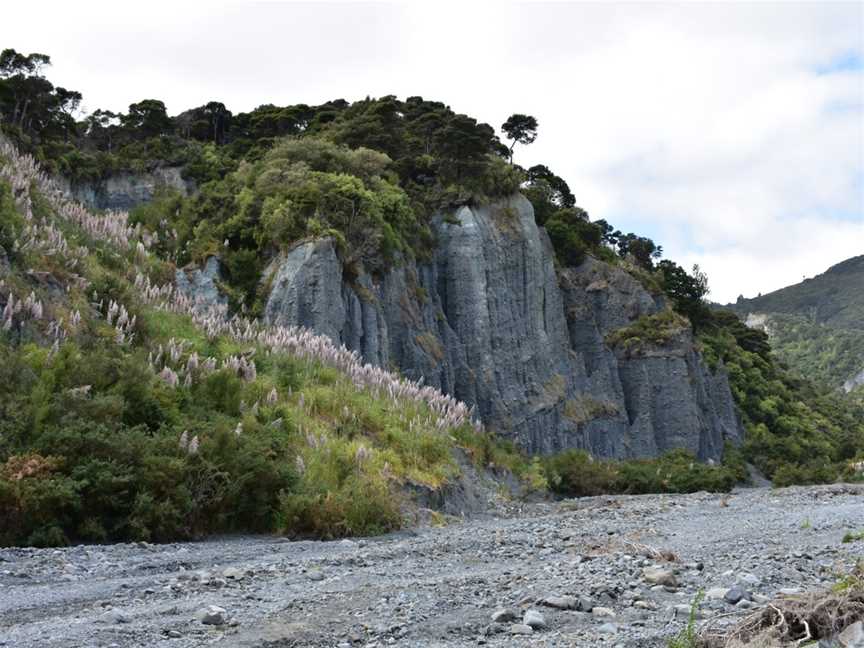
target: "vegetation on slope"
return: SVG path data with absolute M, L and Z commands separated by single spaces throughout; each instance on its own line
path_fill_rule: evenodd
M 752 313 L 780 313 L 802 316 L 815 323 L 822 323 L 840 329 L 864 329 L 864 295 L 861 288 L 864 277 L 864 255 L 846 260 L 833 266 L 824 273 L 795 285 L 750 299 L 739 298 L 737 302 L 728 306 L 741 314 Z
M 837 328 L 827 324 L 817 323 L 801 316 L 782 314 L 772 314 L 766 322 L 771 345 L 777 357 L 801 374 L 818 383 L 836 389 L 864 369 L 864 328 L 851 329 Z
M 146 230 L 129 226 L 123 215 L 93 215 L 63 200 L 32 163 L 4 145 L 0 187 L 0 228 L 6 265 L 0 287 L 0 487 L 0 544 L 62 544 L 70 541 L 167 540 L 240 529 L 332 536 L 375 533 L 398 527 L 402 520 L 400 483 L 438 487 L 458 474 L 453 455 L 457 442 L 468 447 L 481 444 L 465 406 L 437 392 L 360 363 L 356 356 L 309 332 L 261 326 L 255 322 L 197 310 L 190 300 L 158 280 L 172 275 L 173 267 L 151 252 L 156 240 Z
M 748 328 L 731 312 L 714 313 L 713 323 L 702 330 L 699 337 L 707 362 L 715 367 L 722 363 L 728 373 L 732 390 L 746 429 L 744 455 L 777 484 L 830 482 L 840 478 L 856 478 L 849 465 L 864 451 L 864 410 L 839 395 L 798 377 L 772 356 L 766 334 Z
M 742 316 L 753 313 L 766 315 L 765 324 L 777 357 L 804 376 L 832 389 L 837 389 L 864 369 L 864 292 L 860 289 L 864 281 L 864 255 L 849 259 L 830 268 L 824 273 L 795 285 L 752 299 L 740 299 L 729 307 Z M 864 390 L 860 390 L 852 396 L 864 401 Z
M 836 479 L 863 449 L 860 412 L 795 377 L 771 355 L 766 336 L 706 307 L 707 279 L 696 267 L 691 273 L 662 257 L 662 249 L 651 240 L 589 219 L 564 180 L 542 164 L 525 169 L 513 164 L 513 147 L 535 141 L 538 122 L 528 115 L 513 115 L 502 127 L 512 146 L 501 143 L 492 127 L 421 97 L 331 101 L 321 105 L 264 106 L 236 115 L 216 100 L 171 118 L 161 101 L 146 98 L 119 115 L 100 109 L 80 120 L 75 117 L 81 94 L 53 86 L 41 72 L 51 59 L 4 50 L 0 56 L 0 128 L 53 172 L 79 182 L 98 181 L 116 173 L 178 165 L 199 190 L 189 197 L 168 192 L 135 210 L 131 218 L 74 214 L 43 193 L 13 165 L 5 176 L 14 189 L 0 187 L 0 242 L 14 269 L 0 290 L 0 298 L 18 310 L 3 318 L 2 351 L 11 358 L 3 403 L 10 403 L 0 439 L 1 480 L 8 542 L 60 542 L 67 539 L 174 538 L 239 527 L 332 535 L 380 531 L 398 524 L 397 483 L 411 480 L 435 486 L 453 476 L 453 444 L 467 447 L 479 465 L 507 465 L 540 487 L 547 481 L 563 493 L 583 493 L 578 476 L 614 491 L 724 489 L 742 473 L 736 452 L 725 467 L 703 467 L 679 453 L 651 462 L 595 464 L 571 452 L 543 463 L 528 460 L 459 420 L 446 422 L 443 435 L 434 399 L 395 399 L 377 387 L 361 390 L 344 357 L 333 366 L 333 349 L 304 355 L 296 345 L 274 349 L 272 331 L 253 335 L 203 319 L 167 289 L 175 266 L 220 254 L 233 310 L 255 316 L 262 304 L 260 275 L 267 257 L 307 237 L 332 235 L 349 276 L 362 268 L 376 274 L 407 258 L 423 259 L 433 247 L 430 219 L 441 210 L 523 192 L 533 204 L 537 222 L 547 230 L 560 265 L 578 265 L 589 255 L 620 265 L 656 294 L 665 294 L 675 310 L 638 321 L 609 340 L 627 347 L 663 344 L 691 325 L 713 366 L 726 369 L 749 434 L 742 455 L 780 482 Z M 264 485 L 241 503 L 235 487 L 248 474 Z M 819 310 L 834 319 L 848 315 L 833 308 Z

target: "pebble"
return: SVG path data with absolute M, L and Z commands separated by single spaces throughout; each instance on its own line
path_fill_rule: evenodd
M 749 599 L 751 595 L 748 591 L 742 589 L 737 587 L 732 587 L 734 588 L 729 589 L 725 595 L 724 600 L 728 603 L 734 605 L 743 599 Z
M 838 636 L 838 641 L 843 648 L 859 648 L 864 646 L 864 622 L 860 621 L 856 621 L 845 628 Z
M 209 625 L 224 625 L 227 621 L 227 612 L 224 608 L 214 605 L 210 605 L 198 612 L 197 617 L 202 624 Z
M 542 629 L 546 627 L 546 622 L 543 614 L 536 610 L 532 609 L 525 610 L 523 617 L 523 624 L 531 627 L 532 629 L 537 630 Z
M 518 614 L 513 610 L 508 608 L 498 608 L 491 616 L 491 621 L 498 623 L 503 623 L 517 621 L 519 618 Z
M 572 596 L 551 596 L 539 601 L 540 604 L 545 606 L 563 610 L 575 610 L 580 609 L 580 604 L 579 600 Z
M 719 587 L 715 587 L 707 590 L 705 596 L 706 600 L 723 600 L 726 596 L 729 591 L 729 588 Z
M 245 572 L 238 568 L 234 567 L 230 567 L 223 570 L 222 574 L 225 579 L 241 579 L 245 576 Z
M 643 579 L 649 584 L 673 587 L 677 587 L 678 583 L 674 573 L 671 570 L 653 566 L 644 568 L 642 574 Z

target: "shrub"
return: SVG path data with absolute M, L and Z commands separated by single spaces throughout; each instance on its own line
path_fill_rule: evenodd
M 745 477 L 744 470 L 733 450 L 727 449 L 729 460 L 725 465 L 716 466 L 697 462 L 694 456 L 683 450 L 673 450 L 656 459 L 610 460 L 606 461 L 596 460 L 583 450 L 570 450 L 548 457 L 543 461 L 549 484 L 554 492 L 569 497 L 589 496 L 610 493 L 686 493 L 704 490 L 715 492 L 727 492 Z

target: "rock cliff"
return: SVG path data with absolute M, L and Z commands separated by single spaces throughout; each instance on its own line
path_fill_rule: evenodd
M 484 423 L 531 452 L 546 453 L 581 447 L 601 457 L 645 457 L 683 446 L 704 459 L 719 459 L 725 440 L 738 441 L 742 433 L 724 371 L 710 372 L 685 332 L 663 347 L 631 357 L 608 346 L 604 336 L 641 316 L 659 311 L 664 305 L 623 270 L 589 258 L 581 267 L 556 271 L 551 245 L 544 231 L 536 226 L 531 205 L 524 197 L 517 196 L 488 206 L 465 208 L 435 222 L 438 244 L 430 263 L 402 263 L 382 277 L 346 276 L 330 239 L 303 242 L 272 262 L 264 278 L 271 286 L 264 317 L 274 323 L 308 326 L 360 352 L 368 362 L 397 369 L 412 378 L 420 378 L 473 405 Z
M 115 210 L 129 210 L 152 199 L 161 188 L 175 189 L 185 195 L 194 189 L 194 183 L 183 179 L 180 167 L 160 167 L 148 173 L 123 173 L 111 176 L 99 182 L 73 184 L 64 179 L 59 180 L 68 195 L 90 209 Z

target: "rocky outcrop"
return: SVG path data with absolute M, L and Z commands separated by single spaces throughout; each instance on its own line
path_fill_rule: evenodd
M 194 190 L 194 183 L 183 179 L 180 167 L 161 167 L 147 173 L 123 173 L 111 176 L 99 182 L 70 184 L 68 180 L 59 180 L 68 195 L 90 209 L 115 210 L 129 210 L 152 199 L 162 189 L 166 188 L 178 191 L 185 196 Z
M 530 202 L 519 196 L 487 206 L 461 208 L 448 218 L 434 221 L 438 244 L 430 263 L 402 263 L 381 278 L 346 276 L 330 239 L 303 242 L 272 262 L 264 280 L 271 284 L 264 317 L 270 322 L 309 327 L 360 352 L 368 362 L 399 369 L 405 376 L 422 379 L 474 406 L 483 423 L 532 452 L 548 453 L 568 448 L 583 448 L 603 457 L 645 457 L 678 447 L 688 448 L 704 459 L 719 459 L 725 439 L 739 440 L 741 429 L 723 369 L 714 374 L 703 363 L 688 334 L 644 355 L 630 357 L 609 347 L 605 335 L 665 306 L 622 269 L 591 259 L 577 267 L 556 272 L 551 245 L 544 231 L 536 227 Z
M 190 267 L 176 270 L 175 277 L 175 284 L 178 291 L 191 299 L 197 306 L 204 310 L 209 310 L 227 305 L 227 298 L 220 292 L 219 283 L 222 279 L 221 265 L 216 257 L 209 257 L 203 268 Z
M 858 388 L 864 385 L 864 368 L 859 373 L 851 377 L 846 381 L 844 382 L 843 387 L 844 392 L 849 393 Z

